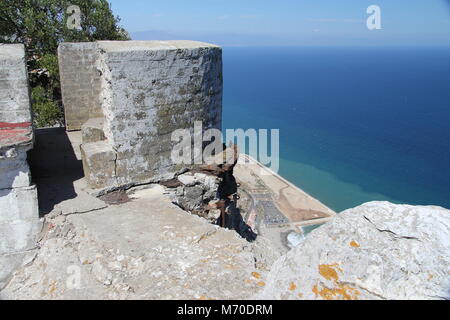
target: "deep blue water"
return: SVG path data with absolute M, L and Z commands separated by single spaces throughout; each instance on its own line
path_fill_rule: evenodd
M 280 174 L 336 211 L 341 211 L 371 200 L 386 200 L 398 203 L 450 206 L 450 48 L 284 48 L 224 48 L 224 128 L 280 128 Z

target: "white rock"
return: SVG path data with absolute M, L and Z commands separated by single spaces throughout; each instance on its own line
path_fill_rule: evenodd
M 178 180 L 186 186 L 194 186 L 197 182 L 196 178 L 192 175 L 188 174 L 184 174 L 179 176 L 178 175 Z
M 304 235 L 295 232 L 291 232 L 287 237 L 288 244 L 290 248 L 294 248 L 296 247 L 303 242 L 305 238 Z
M 385 202 L 371 202 L 339 214 L 330 222 L 310 233 L 300 245 L 279 259 L 273 266 L 267 280 L 267 285 L 262 293 L 256 299 L 450 299 L 450 211 L 439 207 L 432 207 L 397 205 Z

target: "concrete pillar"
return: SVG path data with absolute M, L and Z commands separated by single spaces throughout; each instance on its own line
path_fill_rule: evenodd
M 91 118 L 101 117 L 102 113 L 99 100 L 100 88 L 100 76 L 94 65 L 98 56 L 97 43 L 92 41 L 91 43 L 62 43 L 58 49 L 58 55 L 60 74 L 60 78 L 65 117 L 66 129 L 69 131 L 80 130 L 82 125 Z
M 22 265 L 27 259 L 33 255 L 32 251 L 36 246 L 37 236 L 41 228 L 39 217 L 37 194 L 36 187 L 31 184 L 30 170 L 27 161 L 27 152 L 33 147 L 33 132 L 31 122 L 30 103 L 27 74 L 25 60 L 25 51 L 23 45 L 10 45 L 0 44 L 0 183 L 0 290 L 4 286 L 14 270 Z
M 222 103 L 222 51 L 220 47 L 205 43 L 190 41 L 98 41 L 99 53 L 97 67 L 101 75 L 101 87 L 100 102 L 104 117 L 103 124 L 105 140 L 83 144 L 84 162 L 88 180 L 93 188 L 103 188 L 149 182 L 169 178 L 181 168 L 171 162 L 171 153 L 175 142 L 171 141 L 172 132 L 177 129 L 194 129 L 194 121 L 201 121 L 205 130 L 211 128 L 221 129 Z M 107 161 L 97 163 L 101 158 L 96 153 L 108 154 Z
M 28 77 L 26 63 L 24 46 L 21 44 L 0 44 L 0 122 L 17 123 L 31 122 L 30 101 L 29 94 Z

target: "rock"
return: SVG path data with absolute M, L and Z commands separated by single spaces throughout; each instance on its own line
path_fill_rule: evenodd
M 184 196 L 184 188 L 182 187 L 178 187 L 176 191 L 176 196 L 180 197 Z
M 207 177 L 207 175 L 202 173 L 195 173 L 194 176 L 195 180 L 199 182 L 200 183 L 204 184 Z
M 188 174 L 185 174 L 178 176 L 178 180 L 184 185 L 190 187 L 188 186 L 193 186 L 197 184 L 197 180 L 195 177 L 195 176 Z
M 108 286 L 112 284 L 112 280 L 113 278 L 112 274 L 101 262 L 97 261 L 96 260 L 93 264 L 92 269 L 92 273 L 97 280 L 104 285 Z
M 256 296 L 257 299 L 406 299 L 450 299 L 450 211 L 439 207 L 432 207 L 397 205 L 385 202 L 371 202 L 356 208 L 347 210 L 337 216 L 330 222 L 310 233 L 300 245 L 276 261 L 268 276 L 267 285 L 262 293 Z
M 217 190 L 218 186 L 218 181 L 217 177 L 213 176 L 206 176 L 203 182 L 207 189 L 216 190 Z
M 207 219 L 208 221 L 212 221 L 212 222 L 216 221 L 220 218 L 221 214 L 221 211 L 218 209 L 214 209 L 216 210 L 210 210 L 208 214 Z
M 203 188 L 200 186 L 195 186 L 191 187 L 185 188 L 185 196 L 189 199 L 193 201 L 199 201 L 201 202 L 203 194 Z
M 290 248 L 294 248 L 296 247 L 303 242 L 305 238 L 303 234 L 300 234 L 296 232 L 291 232 L 287 237 L 288 244 Z
M 116 261 L 111 261 L 113 262 L 108 263 L 108 269 L 112 271 L 121 271 L 122 269 L 122 265 L 121 263 Z
M 206 219 L 212 223 L 216 223 L 218 218 L 220 215 L 220 211 L 209 212 L 206 205 L 209 201 L 210 205 L 212 201 L 217 202 L 217 190 L 218 188 L 217 177 L 201 173 L 196 173 L 188 172 L 177 177 L 182 184 L 177 189 L 171 192 L 171 198 L 173 202 L 185 210 Z

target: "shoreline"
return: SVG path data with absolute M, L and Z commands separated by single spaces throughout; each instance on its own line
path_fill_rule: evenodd
M 236 176 L 245 190 L 254 197 L 259 198 L 263 195 L 267 196 L 261 200 L 256 200 L 256 202 L 273 203 L 279 214 L 284 215 L 285 221 L 278 224 L 281 225 L 289 225 L 299 227 L 303 227 L 323 224 L 331 220 L 337 213 L 312 196 L 307 193 L 300 188 L 265 166 L 250 156 L 245 154 L 241 154 L 237 165 L 235 171 Z M 269 211 L 276 209 L 267 207 L 263 210 L 265 218 Z M 264 222 L 267 226 L 267 221 Z

